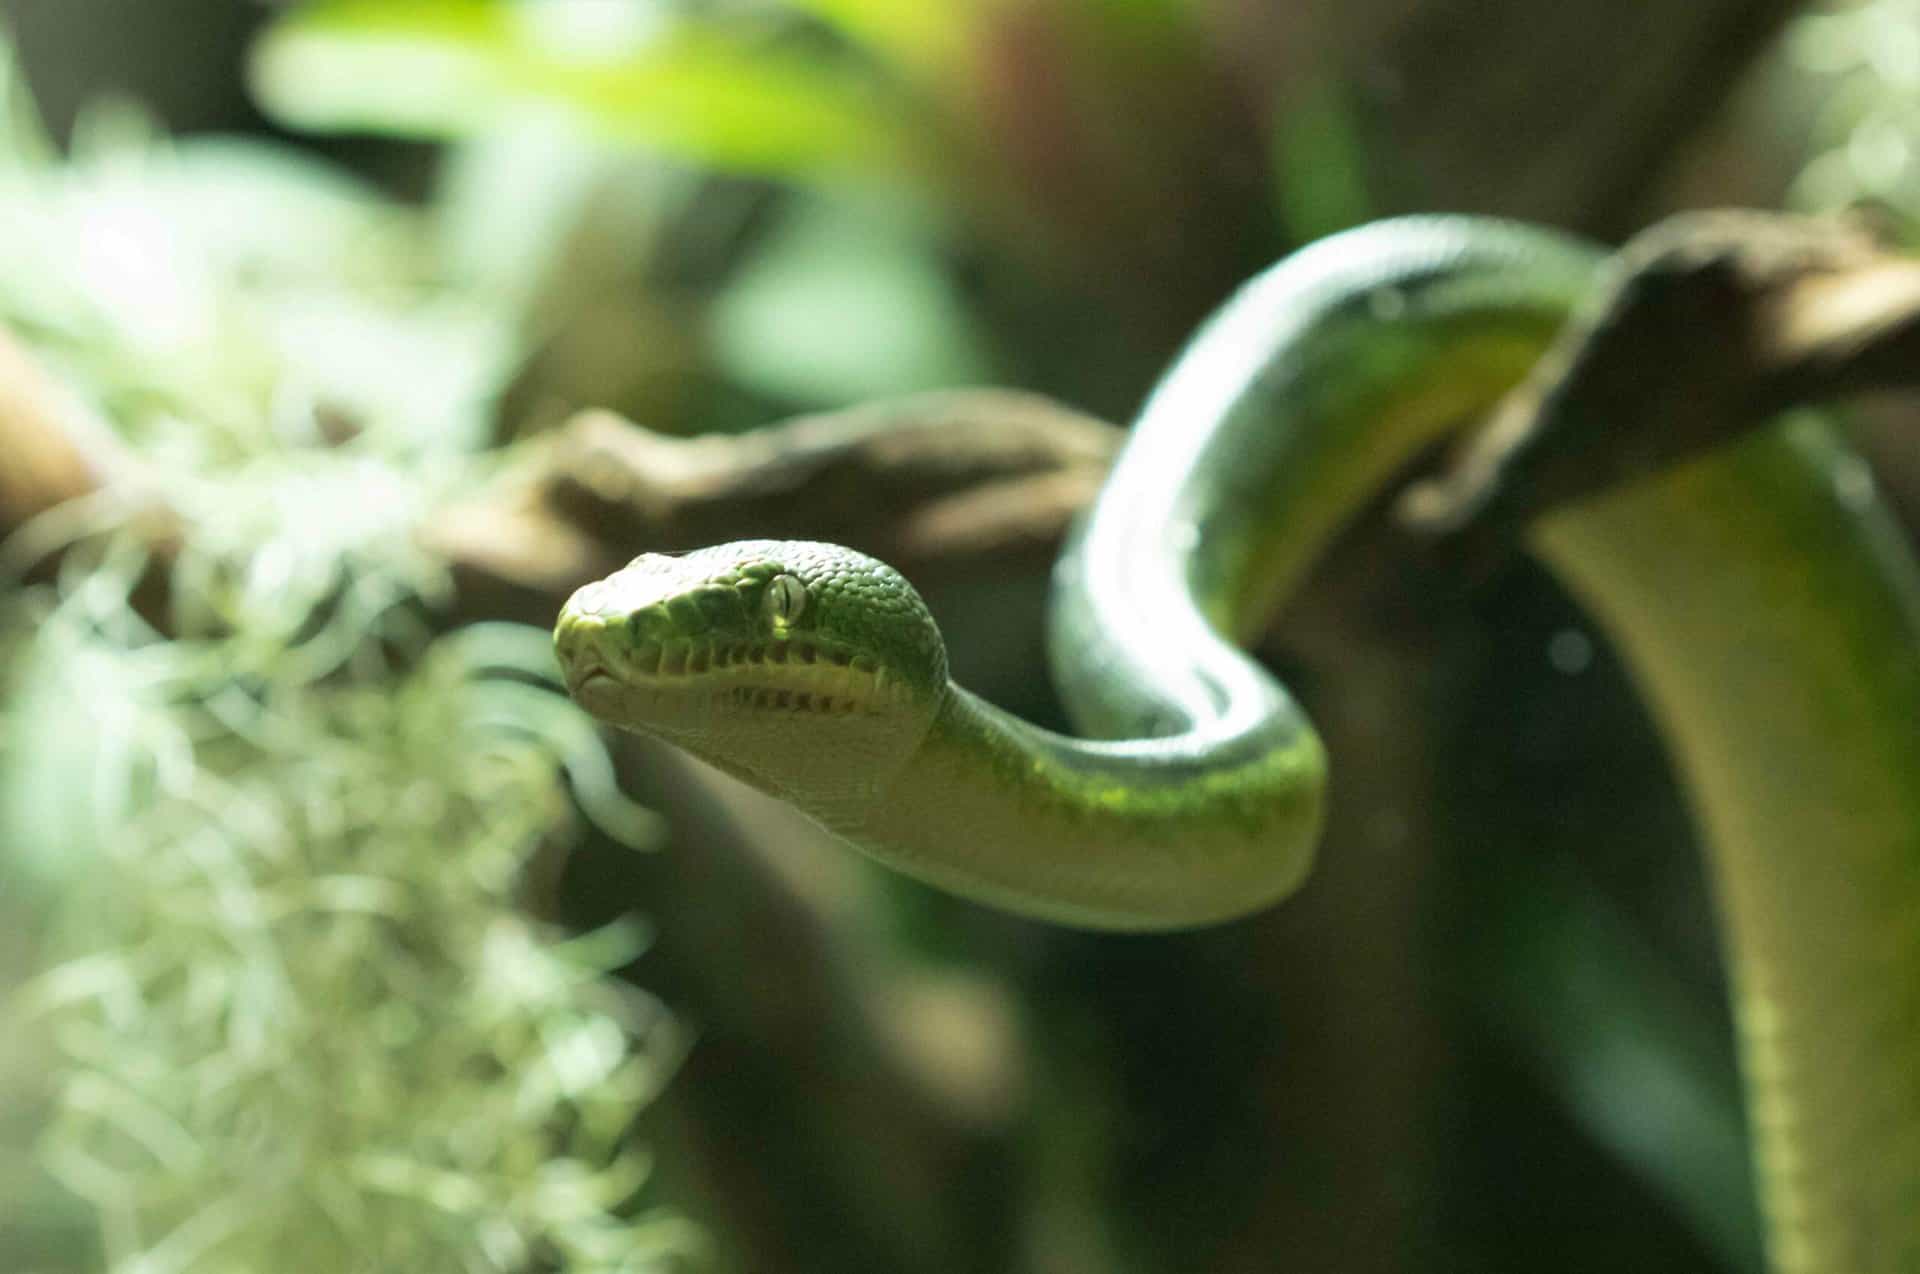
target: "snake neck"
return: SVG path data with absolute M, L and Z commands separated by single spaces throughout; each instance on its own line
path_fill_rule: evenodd
M 924 738 L 872 801 L 821 818 L 832 830 L 896 870 L 981 901 L 1059 923 L 1119 930 L 1173 929 L 1214 922 L 1256 910 L 1295 888 L 1309 867 L 1320 820 L 1325 761 L 1317 739 L 1296 710 L 1263 715 L 1237 730 L 1212 728 L 1177 738 L 1104 743 L 1073 739 L 1036 728 L 958 686 L 951 686 Z

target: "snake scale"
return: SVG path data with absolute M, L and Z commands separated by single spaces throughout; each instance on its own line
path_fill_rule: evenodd
M 1538 229 L 1473 217 L 1384 221 L 1319 241 L 1251 281 L 1209 320 L 1151 394 L 1106 485 L 1058 566 L 1052 601 L 1052 669 L 1082 738 L 1037 729 L 950 682 L 940 633 L 914 589 L 888 566 L 841 546 L 753 540 L 673 556 L 647 555 L 573 595 L 556 624 L 556 647 L 572 694 L 598 718 L 666 740 L 795 805 L 880 862 L 966 896 L 1063 923 L 1122 930 L 1172 929 L 1230 919 L 1282 899 L 1309 872 L 1325 799 L 1326 756 L 1288 692 L 1242 651 L 1323 548 L 1418 450 L 1490 405 L 1524 374 L 1591 288 L 1599 260 L 1592 248 Z M 1913 1274 L 1920 1269 L 1920 572 L 1860 462 L 1823 422 L 1796 418 L 1676 468 L 1536 518 L 1527 544 L 1588 610 L 1624 656 L 1655 713 L 1706 836 L 1731 979 L 1772 1265 L 1791 1274 Z

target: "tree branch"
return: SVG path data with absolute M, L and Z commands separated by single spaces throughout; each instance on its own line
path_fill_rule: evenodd
M 1694 457 L 1790 409 L 1865 391 L 1920 387 L 1920 261 L 1889 255 L 1857 226 L 1756 213 L 1714 212 L 1675 217 L 1638 236 L 1615 257 L 1593 305 L 1441 475 L 1408 490 L 1400 516 L 1416 532 L 1445 542 L 1444 552 L 1471 563 L 1512 552 L 1522 524 L 1537 515 Z
M 0 541 L 4 541 L 36 518 L 72 500 L 115 489 L 134 493 L 141 466 L 122 441 L 75 402 L 69 400 L 4 329 L 0 329 Z M 166 535 L 156 526 L 157 545 Z
M 1068 521 L 1095 493 L 1120 440 L 1114 427 L 1040 397 L 1000 389 L 920 395 L 800 418 L 742 435 L 678 439 L 651 432 L 606 412 L 585 412 L 564 427 L 531 464 L 498 488 L 444 514 L 424 534 L 459 570 L 466 609 L 550 617 L 567 592 L 645 552 L 677 552 L 728 540 L 759 537 L 833 539 L 885 559 L 924 584 L 996 563 L 1016 565 L 1051 555 Z
M 644 551 L 671 552 L 744 536 L 835 538 L 933 581 L 1042 560 L 1097 488 L 1121 437 L 1115 428 L 1037 396 L 992 389 L 917 396 L 793 420 L 739 437 L 665 438 L 603 412 L 580 415 L 508 480 L 439 516 L 422 534 L 453 563 L 462 585 L 459 613 L 547 618 L 569 590 Z M 1413 486 L 1400 506 L 1405 524 L 1468 558 L 1509 552 L 1527 518 L 1688 458 L 1793 407 L 1855 392 L 1920 386 L 1920 262 L 1886 254 L 1858 227 L 1757 213 L 1723 212 L 1677 216 L 1635 239 L 1613 259 L 1593 305 L 1441 476 Z M 139 465 L 123 445 L 71 408 L 17 347 L 0 336 L 0 539 L 62 501 L 139 481 Z M 179 532 L 165 515 L 154 520 L 158 548 Z

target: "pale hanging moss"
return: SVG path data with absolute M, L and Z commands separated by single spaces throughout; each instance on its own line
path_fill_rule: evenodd
M 0 583 L 0 900 L 10 939 L 0 946 L 0 1090 L 9 1136 L 38 1123 L 33 1146 L 0 1145 L 0 1183 L 52 1219 L 19 1247 L 0 1234 L 0 1265 L 31 1270 L 107 1269 L 114 1274 L 407 1271 L 663 1271 L 687 1267 L 701 1246 L 689 1224 L 645 1200 L 646 1161 L 626 1134 L 677 1058 L 681 1038 L 657 1002 L 607 975 L 645 946 L 637 922 L 566 940 L 528 916 L 522 895 L 531 858 L 568 840 L 576 806 L 629 842 L 652 840 L 654 818 L 620 799 L 595 730 L 554 687 L 544 631 L 489 624 L 434 636 L 447 587 L 441 564 L 414 546 L 415 525 L 482 465 L 466 452 L 511 346 L 485 304 L 382 272 L 355 279 L 347 266 L 420 247 L 421 221 L 296 162 L 249 150 L 216 162 L 122 133 L 70 166 L 15 144 L 0 163 L 0 317 L 86 406 L 140 446 L 190 530 L 171 569 L 164 636 L 129 601 L 146 563 L 126 508 L 97 503 L 58 510 L 0 546 L 4 576 L 62 549 L 58 579 L 31 589 Z M 358 436 L 341 446 L 323 438 L 328 412 L 350 414 Z M 439 419 L 420 419 L 422 368 L 434 374 Z M 236 199 L 278 206 L 269 224 L 232 215 Z M 91 1215 L 98 1252 L 65 1230 Z
M 29 864 L 58 917 L 47 943 L 66 955 L 25 987 L 16 1007 L 51 1032 L 63 1078 L 42 1162 L 99 1211 L 112 1270 L 259 1271 L 296 1247 L 304 1270 L 653 1270 L 688 1247 L 688 1230 L 672 1218 L 621 1219 L 646 1173 L 621 1135 L 670 1067 L 678 1038 L 656 1004 L 602 975 L 635 955 L 642 935 L 632 926 L 561 943 L 524 917 L 516 898 L 526 861 L 568 823 L 565 771 L 633 833 L 649 829 L 647 818 L 616 803 L 594 732 L 561 697 L 523 678 L 546 663 L 544 632 L 496 625 L 424 639 L 420 561 L 373 564 L 339 553 L 330 589 L 301 527 L 309 508 L 264 475 L 241 475 L 225 500 L 274 508 L 285 529 L 236 558 L 191 547 L 174 575 L 181 634 L 160 640 L 126 606 L 137 557 L 108 544 L 21 605 L 10 728 L 12 851 Z M 328 475 L 365 493 L 365 473 Z M 327 488 L 309 469 L 296 485 Z

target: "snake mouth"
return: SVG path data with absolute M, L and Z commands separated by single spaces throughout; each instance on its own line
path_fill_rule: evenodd
M 569 690 L 576 690 L 597 678 L 612 678 L 613 674 L 602 656 L 592 651 L 570 651 L 563 649 L 561 659 L 563 675 Z
M 596 656 L 585 656 L 566 670 L 566 682 L 569 693 L 590 710 L 598 703 L 612 703 L 621 695 L 623 688 L 622 682 L 605 661 Z
M 599 684 L 609 686 L 616 686 L 618 682 L 613 673 L 604 666 L 597 664 L 584 669 L 575 677 L 572 689 L 577 693 Z
M 709 711 L 764 713 L 769 712 L 837 716 L 886 712 L 909 694 L 900 678 L 889 676 L 871 656 L 817 641 L 790 640 L 719 642 L 682 639 L 644 644 L 613 658 L 598 652 L 581 652 L 568 670 L 569 691 L 590 710 L 638 697 L 650 705 L 648 712 L 664 712 L 673 701 L 703 700 Z

